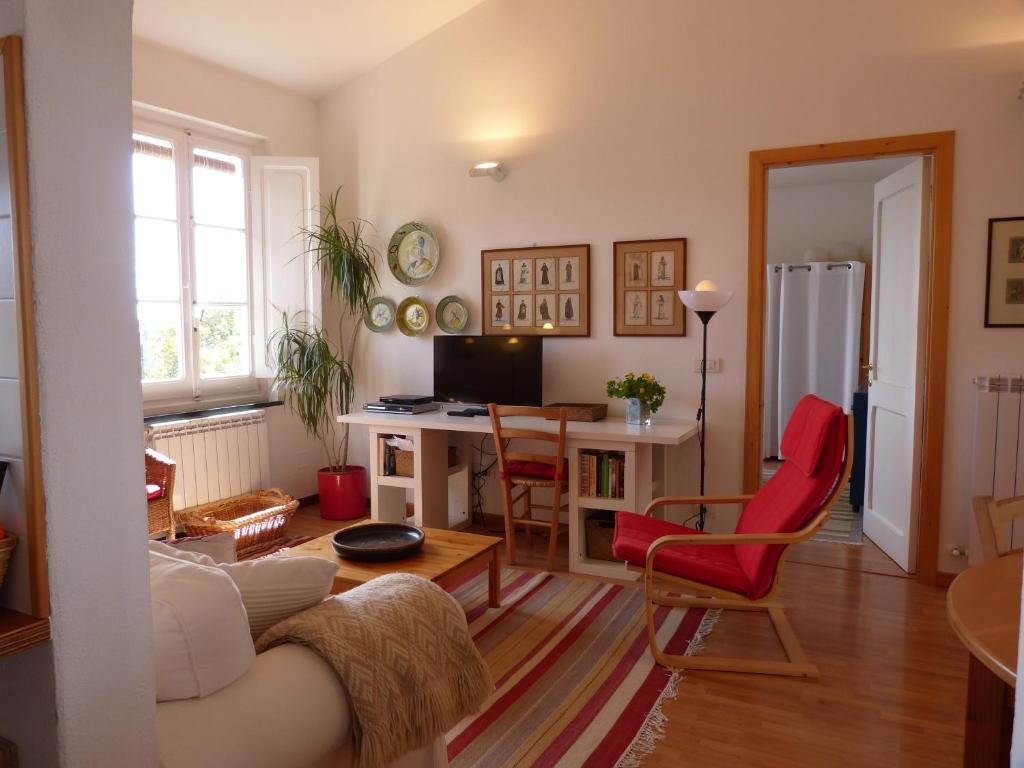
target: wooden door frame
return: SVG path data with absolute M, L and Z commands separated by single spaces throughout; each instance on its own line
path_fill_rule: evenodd
M 927 269 L 922 461 L 920 478 L 917 577 L 923 584 L 938 584 L 938 556 L 945 405 L 955 132 L 942 132 L 751 151 L 749 166 L 748 295 L 743 484 L 745 492 L 753 493 L 759 486 L 763 421 L 764 341 L 764 302 L 766 282 L 767 183 L 769 169 L 835 162 L 864 160 L 897 155 L 918 156 L 929 155 L 933 157 L 932 200 L 932 254 Z

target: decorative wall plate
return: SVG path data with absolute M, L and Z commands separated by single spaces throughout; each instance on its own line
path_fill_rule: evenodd
M 382 297 L 376 297 L 371 300 L 364 315 L 364 322 L 368 329 L 375 332 L 384 332 L 389 330 L 394 326 L 396 317 L 396 307 L 392 300 Z
M 430 324 L 430 315 L 429 310 L 423 301 L 417 297 L 407 297 L 398 306 L 396 320 L 399 330 L 407 336 L 421 336 Z
M 458 297 L 454 295 L 445 296 L 438 304 L 436 311 L 436 322 L 439 328 L 446 333 L 452 334 L 459 333 L 465 328 L 469 318 L 468 310 L 464 302 Z
M 415 222 L 409 222 L 395 231 L 388 245 L 388 265 L 393 275 L 405 285 L 418 286 L 426 282 L 434 273 L 438 265 L 440 256 L 438 241 L 429 226 Z

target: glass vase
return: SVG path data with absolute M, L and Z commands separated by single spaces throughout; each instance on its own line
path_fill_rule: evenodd
M 650 426 L 651 422 L 651 411 L 649 405 L 636 398 L 627 398 L 627 415 L 626 420 L 628 424 L 644 426 Z

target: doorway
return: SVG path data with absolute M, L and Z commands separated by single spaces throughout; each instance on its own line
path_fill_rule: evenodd
M 953 135 L 944 133 L 755 152 L 751 154 L 751 178 L 747 401 L 744 478 L 747 492 L 757 489 L 783 458 L 779 437 L 798 398 L 811 392 L 839 404 L 856 418 L 854 478 L 842 493 L 825 539 L 857 544 L 863 531 L 905 571 L 917 573 L 922 582 L 936 582 L 939 481 L 943 404 Z

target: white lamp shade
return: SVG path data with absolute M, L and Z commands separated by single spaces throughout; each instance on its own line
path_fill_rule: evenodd
M 709 290 L 695 290 L 693 291 L 679 291 L 678 296 L 685 306 L 696 312 L 706 311 L 715 312 L 723 308 L 732 299 L 733 291 Z

